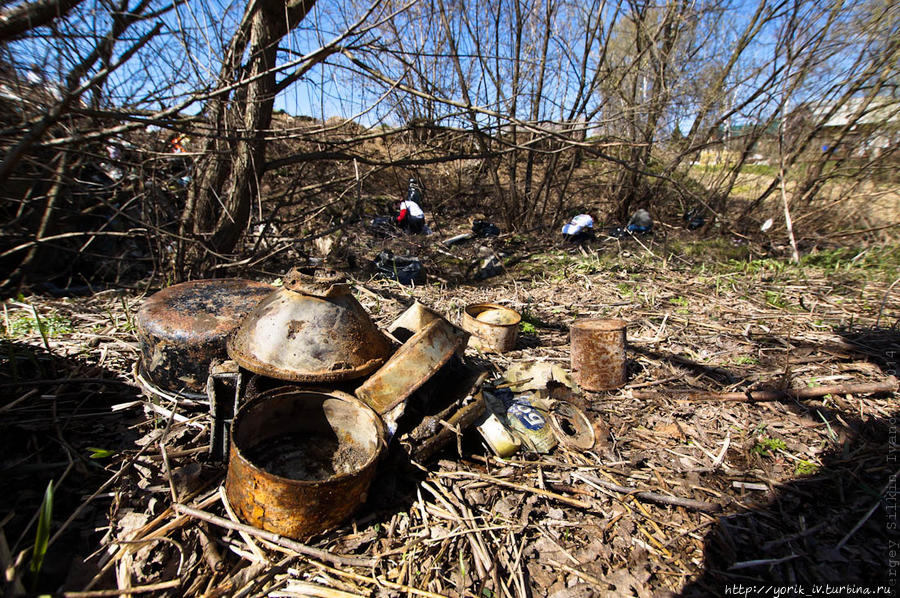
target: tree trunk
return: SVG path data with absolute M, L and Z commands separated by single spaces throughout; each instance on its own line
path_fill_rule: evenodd
M 248 225 L 254 198 L 258 198 L 260 181 L 265 169 L 266 131 L 270 128 L 276 90 L 276 68 L 278 46 L 281 39 L 304 18 L 316 0 L 296 0 L 285 5 L 277 0 L 250 0 L 245 16 L 233 38 L 220 75 L 218 87 L 221 93 L 209 101 L 205 111 L 209 119 L 210 134 L 197 161 L 182 220 L 181 238 L 191 237 L 200 243 L 181 247 L 176 258 L 176 275 L 184 279 L 206 274 L 222 256 L 233 251 Z M 248 62 L 242 67 L 239 62 L 249 44 Z M 229 100 L 227 88 L 243 83 Z

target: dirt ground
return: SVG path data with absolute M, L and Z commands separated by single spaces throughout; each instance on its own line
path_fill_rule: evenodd
M 0 501 L 0 551 L 8 591 L 66 592 L 70 596 L 145 594 L 181 596 L 555 596 L 718 596 L 754 588 L 795 586 L 810 595 L 827 587 L 896 588 L 897 496 L 897 382 L 900 353 L 900 298 L 896 246 L 824 251 L 809 255 L 799 267 L 768 257 L 739 237 L 725 236 L 703 241 L 675 233 L 617 240 L 603 236 L 583 247 L 563 245 L 548 235 L 475 239 L 445 248 L 436 241 L 457 231 L 448 229 L 430 237 L 380 237 L 362 229 L 335 241 L 334 261 L 356 265 L 348 271 L 357 298 L 378 323 L 385 327 L 416 298 L 458 324 L 466 304 L 499 302 L 524 316 L 515 351 L 489 356 L 468 348 L 466 358 L 496 372 L 532 359 L 569 367 L 569 327 L 577 318 L 612 317 L 628 320 L 628 382 L 622 389 L 602 393 L 578 392 L 570 399 L 585 408 L 598 435 L 593 449 L 582 451 L 559 447 L 544 456 L 522 451 L 505 460 L 494 457 L 472 428 L 434 458 L 417 463 L 395 442 L 377 470 L 367 501 L 349 521 L 301 546 L 228 529 L 220 491 L 225 471 L 207 459 L 207 409 L 205 405 L 152 401 L 135 388 L 132 369 L 138 353 L 132 317 L 153 288 L 63 299 L 29 296 L 5 302 L 0 367 L 3 495 Z M 409 287 L 377 276 L 367 260 L 385 248 L 422 257 L 427 282 Z M 45 489 L 54 481 L 48 547 L 39 576 L 30 573 Z M 500 274 L 477 280 L 483 262 L 497 256 Z M 278 272 L 246 274 L 270 282 Z M 174 505 L 199 509 L 188 516 Z

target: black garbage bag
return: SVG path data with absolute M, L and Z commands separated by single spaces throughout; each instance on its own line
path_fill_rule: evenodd
M 423 268 L 419 259 L 415 257 L 408 257 L 394 256 L 392 252 L 386 250 L 379 253 L 377 257 L 374 261 L 374 265 L 379 273 L 386 278 L 398 281 L 404 285 L 410 285 L 415 282 L 420 284 L 425 282 L 425 273 Z
M 682 218 L 687 224 L 688 230 L 695 230 L 702 227 L 705 223 L 705 216 L 702 208 L 697 207 L 685 212 Z
M 474 275 L 474 278 L 478 280 L 482 280 L 503 274 L 504 271 L 502 263 L 497 256 L 491 256 L 482 260 L 477 270 Z
M 473 233 L 478 237 L 495 237 L 500 235 L 500 229 L 494 224 L 485 220 L 476 220 L 473 222 L 472 229 Z
M 394 219 L 389 216 L 375 216 L 370 222 L 368 226 L 373 235 L 380 237 L 387 237 L 396 236 L 397 232 Z

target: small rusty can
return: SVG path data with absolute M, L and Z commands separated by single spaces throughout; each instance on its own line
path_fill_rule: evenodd
M 306 540 L 341 523 L 365 500 L 385 443 L 383 424 L 375 412 L 353 396 L 336 391 L 305 390 L 287 387 L 264 392 L 241 407 L 232 424 L 232 439 L 225 487 L 228 499 L 240 518 L 253 526 L 298 540 Z
M 572 373 L 575 380 L 581 388 L 592 391 L 599 391 L 615 389 L 624 385 L 626 381 L 625 343 L 627 322 L 619 319 L 582 319 L 575 322 L 570 329 L 571 348 L 570 352 Z
M 171 286 L 156 293 L 145 301 L 135 317 L 135 325 L 141 352 L 137 371 L 139 376 L 158 389 L 179 394 L 204 396 L 210 364 L 215 359 L 223 360 L 227 358 L 226 337 L 235 329 L 243 317 L 256 307 L 259 302 L 274 289 L 268 284 L 235 278 L 196 280 Z
M 485 303 L 483 304 L 470 304 L 465 308 L 462 318 L 462 328 L 471 334 L 469 346 L 488 353 L 502 353 L 513 350 L 516 344 L 519 324 L 521 317 L 519 313 L 501 305 Z

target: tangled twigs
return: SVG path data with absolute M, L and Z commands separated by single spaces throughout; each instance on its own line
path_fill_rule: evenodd
M 246 533 L 261 538 L 302 555 L 308 556 L 339 565 L 346 566 L 371 567 L 377 563 L 377 559 L 373 558 L 355 557 L 336 555 L 327 551 L 317 549 L 284 537 L 277 534 L 256 528 L 252 526 L 233 522 L 229 520 L 198 509 L 181 504 L 174 504 L 173 508 L 178 512 L 220 527 Z
M 898 388 L 898 380 L 891 375 L 884 382 L 853 384 L 843 384 L 784 390 L 770 390 L 718 393 L 703 391 L 676 391 L 668 393 L 633 391 L 634 398 L 649 400 L 665 398 L 673 398 L 678 400 L 697 401 L 748 402 L 757 402 L 774 401 L 791 398 L 800 399 L 806 399 L 822 397 L 831 394 L 873 394 L 887 392 L 896 392 Z

